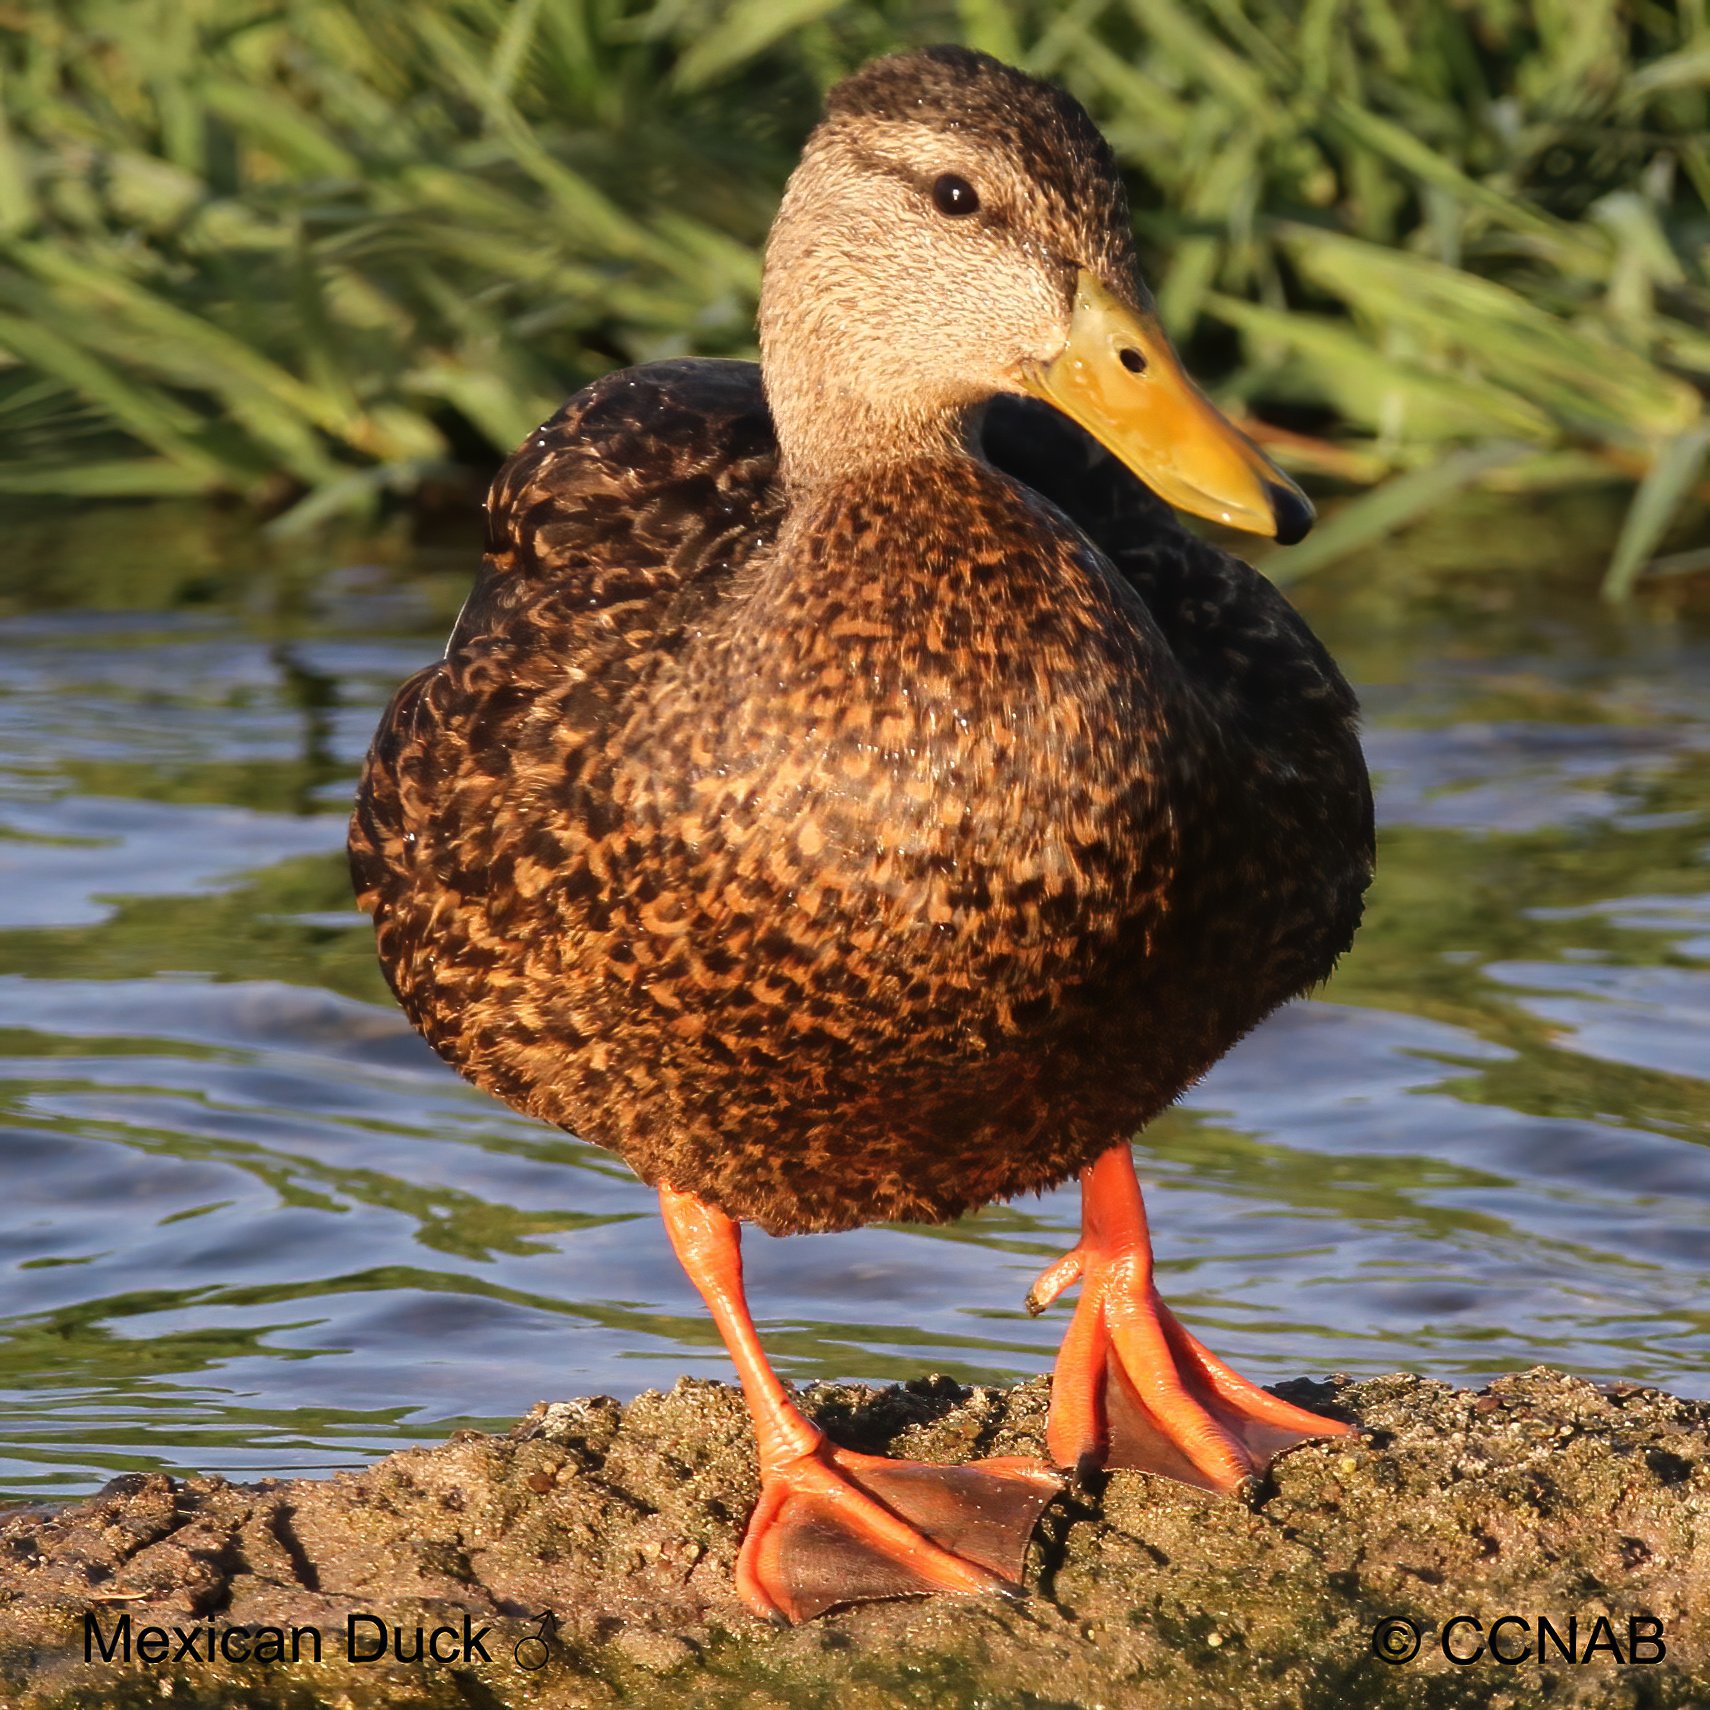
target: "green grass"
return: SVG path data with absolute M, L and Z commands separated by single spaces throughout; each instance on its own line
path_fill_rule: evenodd
M 234 492 L 300 526 L 487 468 L 573 388 L 613 365 L 685 352 L 749 354 L 760 239 L 825 84 L 875 51 L 958 38 L 1067 83 L 1095 112 L 1129 171 L 1144 254 L 1168 324 L 1217 392 L 1296 468 L 1354 491 L 1312 542 L 1277 563 L 1298 575 L 1381 536 L 1466 486 L 1624 482 L 1634 492 L 1606 585 L 1620 595 L 1649 564 L 1705 483 L 1710 342 L 1710 26 L 1704 0 L 984 0 L 918 5 L 792 0 L 360 0 L 5 0 L 0 23 L 0 492 L 95 497 Z

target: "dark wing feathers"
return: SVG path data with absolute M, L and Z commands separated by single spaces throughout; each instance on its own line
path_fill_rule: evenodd
M 702 596 L 774 529 L 780 506 L 772 490 L 776 464 L 775 442 L 753 364 L 684 360 L 618 372 L 579 393 L 512 456 L 495 481 L 489 498 L 485 564 L 452 636 L 450 649 L 529 641 L 546 629 L 556 641 L 546 668 L 600 672 L 630 667 L 671 642 Z
M 350 838 L 352 876 L 360 904 L 374 915 L 381 961 L 400 1003 L 436 1046 L 449 1052 L 458 1004 L 453 984 L 477 981 L 490 972 L 497 948 L 462 934 L 460 902 L 480 894 L 490 906 L 509 874 L 467 870 L 471 797 L 492 800 L 497 772 L 557 733 L 584 736 L 582 764 L 567 770 L 559 813 L 579 814 L 597 837 L 607 807 L 595 736 L 755 548 L 774 534 L 781 504 L 773 488 L 777 453 L 755 366 L 740 362 L 681 361 L 614 373 L 577 394 L 512 456 L 493 483 L 488 503 L 486 555 L 442 660 L 402 685 L 384 716 L 362 780 Z M 544 830 L 520 819 L 505 849 L 525 858 Z M 430 946 L 457 945 L 456 966 Z M 444 917 L 424 924 L 424 906 Z

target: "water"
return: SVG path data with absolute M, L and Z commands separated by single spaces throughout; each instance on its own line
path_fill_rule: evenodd
M 0 600 L 0 1492 L 73 1494 L 136 1467 L 252 1475 L 338 1468 L 463 1424 L 503 1423 L 542 1397 L 635 1391 L 727 1367 L 641 1188 L 614 1158 L 510 1113 L 442 1068 L 394 1011 L 348 897 L 341 848 L 352 779 L 386 694 L 437 649 L 467 585 L 474 525 L 448 522 L 432 549 L 385 538 L 283 550 L 223 517 L 168 510 L 11 520 Z M 1591 602 L 1579 526 L 1532 516 L 1414 549 L 1402 571 L 1310 586 L 1301 599 L 1363 690 L 1380 793 L 1381 875 L 1358 946 L 1326 990 L 1263 1027 L 1140 1144 L 1167 1297 L 1217 1350 L 1257 1378 L 1406 1367 L 1461 1380 L 1540 1362 L 1705 1394 L 1710 1310 L 1701 1282 L 1710 1248 L 1710 655 L 1704 600 L 1615 619 Z M 1077 1199 L 1068 1189 L 938 1230 L 889 1226 L 832 1237 L 747 1241 L 753 1301 L 771 1352 L 789 1377 L 996 1379 L 1045 1369 L 1067 1317 L 1021 1311 L 1030 1276 L 1074 1239 Z M 1449 572 L 1477 538 L 1482 573 Z

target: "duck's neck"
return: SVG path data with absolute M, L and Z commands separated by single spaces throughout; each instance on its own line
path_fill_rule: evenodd
M 941 462 L 969 457 L 985 396 L 948 364 L 935 362 L 932 342 L 924 348 L 874 310 L 874 302 L 916 290 L 913 280 L 884 254 L 852 256 L 849 236 L 817 217 L 812 169 L 817 150 L 811 143 L 802 167 L 793 175 L 768 240 L 758 314 L 764 388 L 776 431 L 783 482 L 795 494 L 900 465 Z
M 983 404 L 939 405 L 840 384 L 834 376 L 797 366 L 768 364 L 765 373 L 766 392 L 779 447 L 780 471 L 787 491 L 794 497 L 903 466 L 957 464 L 975 456 Z

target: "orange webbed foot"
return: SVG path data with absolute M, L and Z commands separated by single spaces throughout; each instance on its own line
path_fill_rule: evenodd
M 1019 1583 L 1028 1540 L 1043 1508 L 1062 1490 L 1062 1478 L 1038 1461 L 996 1457 L 962 1466 L 939 1466 L 866 1455 L 834 1446 L 804 1417 L 763 1355 L 743 1287 L 738 1226 L 725 1213 L 662 1183 L 661 1207 L 674 1248 L 707 1303 L 739 1373 L 755 1431 L 762 1490 L 739 1551 L 736 1584 L 749 1609 L 762 1618 L 802 1622 L 838 1605 L 934 1592 L 977 1593 L 1006 1590 Z
M 1153 1283 L 1151 1250 L 1129 1148 L 1125 1145 L 1104 1154 L 1083 1176 L 1084 1226 L 1080 1245 L 1043 1273 L 1028 1296 L 1028 1309 L 1037 1313 L 1077 1280 L 1083 1289 L 1054 1370 L 1047 1443 L 1053 1460 L 1064 1467 L 1137 1468 L 1218 1493 L 1229 1493 L 1265 1470 L 1276 1455 L 1305 1441 L 1353 1433 L 1355 1427 L 1297 1408 L 1238 1375 L 1184 1329 L 1160 1298 Z
M 737 1588 L 751 1611 L 766 1618 L 800 1623 L 838 1605 L 921 1594 L 1007 1592 L 1020 1582 L 1026 1547 L 1041 1512 L 1063 1487 L 1061 1477 L 1037 1461 L 1003 1458 L 947 1467 L 860 1454 L 820 1440 L 813 1448 L 762 1469 L 762 1492 L 742 1543 L 737 1568 Z

